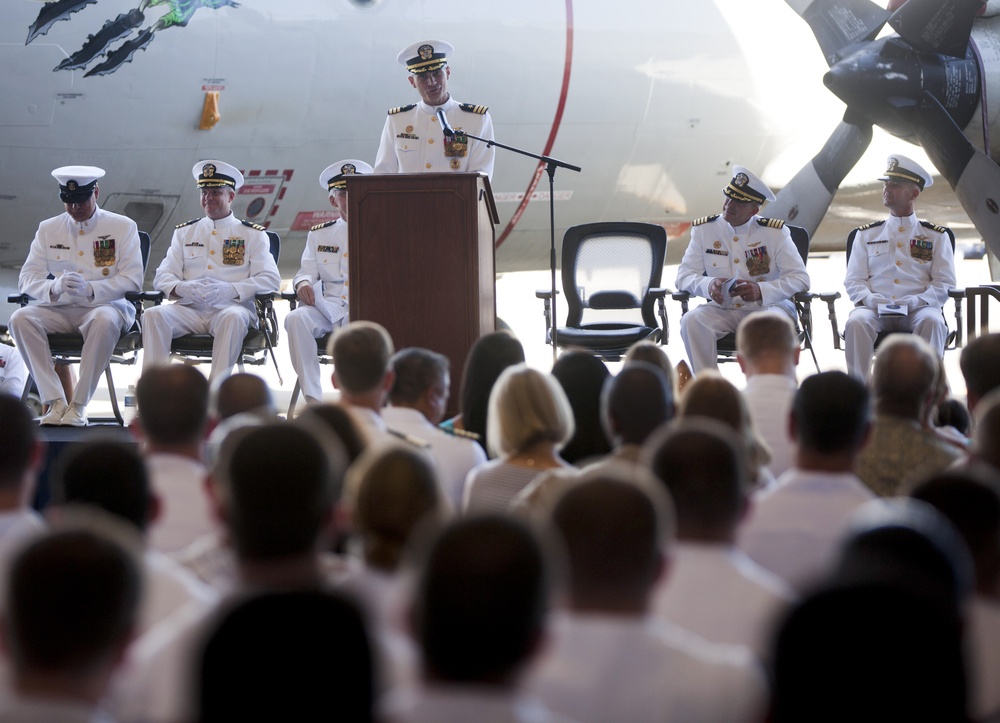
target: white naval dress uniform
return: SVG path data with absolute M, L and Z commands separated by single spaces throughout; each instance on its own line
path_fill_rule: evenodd
M 313 286 L 318 301 L 325 306 L 326 313 L 315 306 L 300 304 L 286 316 L 284 325 L 288 335 L 289 352 L 292 365 L 297 375 L 304 395 L 308 398 L 318 400 L 322 398 L 321 379 L 315 339 L 345 324 L 348 315 L 348 229 L 346 221 L 339 219 L 312 228 L 308 234 L 299 269 L 293 280 L 293 289 L 306 280 Z
M 64 392 L 53 365 L 47 334 L 80 332 L 84 339 L 77 387 L 70 402 L 86 406 L 92 396 L 122 331 L 135 321 L 135 308 L 123 298 L 126 292 L 141 290 L 143 269 L 137 226 L 132 219 L 97 208 L 93 217 L 79 224 L 67 212 L 43 221 L 39 226 L 19 276 L 19 289 L 40 302 L 17 310 L 11 315 L 9 327 L 44 402 L 64 399 Z M 93 297 L 49 294 L 55 280 L 47 278 L 50 274 L 56 277 L 71 271 L 79 272 L 93 287 Z
M 15 348 L 6 344 L 0 344 L 0 392 L 19 397 L 22 395 L 27 378 L 27 370 L 19 351 Z
M 745 225 L 734 228 L 720 215 L 698 219 L 692 225 L 691 240 L 679 267 L 676 279 L 677 288 L 710 301 L 691 310 L 681 318 L 681 335 L 694 372 L 717 368 L 717 340 L 729 333 L 735 332 L 740 322 L 750 313 L 764 309 L 781 310 L 795 320 L 795 309 L 790 299 L 796 293 L 809 288 L 809 276 L 788 230 L 782 222 L 753 216 Z M 729 279 L 735 275 L 740 279 L 759 282 L 762 301 L 746 302 L 736 298 L 732 308 L 724 308 L 710 299 L 709 288 L 713 278 Z
M 214 338 L 210 379 L 228 375 L 238 358 L 247 329 L 256 322 L 254 294 L 278 291 L 280 278 L 275 262 L 269 251 L 269 241 L 261 227 L 242 221 L 231 215 L 215 221 L 207 217 L 181 225 L 175 229 L 170 247 L 154 278 L 154 288 L 170 297 L 175 287 L 183 281 L 206 278 L 232 283 L 236 288 L 239 297 L 210 306 L 180 297 L 175 303 L 151 308 L 144 313 L 143 333 L 144 369 L 168 360 L 172 338 L 190 333 L 211 334 Z
M 492 120 L 486 107 L 460 103 L 450 98 L 442 106 L 430 106 L 423 102 L 390 110 L 383 131 L 374 169 L 376 173 L 481 172 L 492 178 L 495 151 L 484 142 L 468 139 L 466 148 L 462 149 L 454 144 L 447 144 L 436 115 L 438 108 L 444 109 L 450 126 L 456 131 L 465 131 L 481 138 L 494 139 Z M 447 156 L 449 147 L 455 155 Z
M 947 329 L 942 309 L 948 299 L 948 290 L 956 284 L 952 233 L 949 229 L 920 221 L 912 214 L 904 218 L 891 216 L 886 220 L 853 230 L 848 241 L 853 244 L 845 282 L 848 296 L 855 305 L 845 325 L 846 358 L 849 370 L 864 380 L 869 378 L 876 337 L 880 331 L 912 331 L 928 341 L 940 357 L 943 353 L 947 336 Z M 897 303 L 909 307 L 907 316 L 879 317 L 877 308 L 880 303 Z

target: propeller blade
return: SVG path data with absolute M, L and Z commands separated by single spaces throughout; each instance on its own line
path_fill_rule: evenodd
M 860 42 L 874 39 L 882 28 L 890 15 L 887 10 L 868 0 L 786 0 L 787 4 L 805 20 L 812 30 L 829 65 L 833 65 L 848 54 L 843 51 Z
M 796 174 L 793 178 L 776 196 L 776 200 L 767 206 L 766 216 L 779 218 L 803 227 L 813 236 L 824 216 L 840 184 L 864 153 L 872 139 L 872 125 L 858 125 L 842 122 L 834 131 L 820 152 Z
M 925 92 L 913 112 L 913 120 L 917 135 L 923 147 L 935 165 L 952 187 L 966 212 L 992 253 L 1000 257 L 1000 167 L 984 153 L 973 146 L 934 96 Z
M 958 58 L 965 58 L 973 23 L 977 13 L 985 4 L 980 0 L 908 0 L 889 19 L 889 24 L 905 40 L 918 51 L 938 53 Z

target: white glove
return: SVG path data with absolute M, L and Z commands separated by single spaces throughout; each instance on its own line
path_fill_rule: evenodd
M 213 281 L 206 294 L 205 304 L 214 305 L 235 299 L 238 295 L 236 287 L 231 283 L 212 280 Z
M 181 282 L 174 287 L 173 292 L 176 296 L 201 304 L 205 303 L 208 287 L 204 284 L 202 280 L 190 280 Z
M 88 281 L 87 283 L 79 272 L 71 271 L 63 274 L 52 282 L 51 289 L 51 293 L 56 296 L 67 294 L 73 296 L 81 296 L 87 294 Z

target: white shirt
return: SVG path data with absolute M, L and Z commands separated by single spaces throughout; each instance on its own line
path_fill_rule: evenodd
M 308 281 L 314 288 L 317 296 L 322 297 L 330 307 L 331 314 L 337 317 L 329 320 L 333 323 L 347 316 L 349 300 L 348 229 L 347 224 L 342 218 L 338 220 L 315 226 L 309 232 L 300 262 L 300 268 L 293 279 L 292 287 L 297 288 L 300 283 Z
M 664 579 L 654 592 L 652 609 L 663 618 L 712 642 L 746 646 L 763 659 L 769 657 L 772 635 L 778 618 L 795 596 L 784 582 L 755 563 L 741 551 L 729 545 L 678 541 L 670 553 L 670 567 Z
M 207 470 L 201 462 L 181 455 L 157 453 L 146 456 L 145 460 L 152 487 L 160 500 L 160 517 L 151 524 L 149 531 L 149 543 L 151 547 L 166 553 L 177 553 L 203 535 L 214 532 L 217 527 L 204 486 Z
M 970 700 L 970 714 L 977 720 L 996 720 L 1000 714 L 1000 602 L 975 595 L 968 608 L 966 623 L 966 655 L 968 659 L 968 674 L 971 689 Z
M 772 460 L 766 467 L 775 478 L 779 476 L 794 465 L 795 447 L 789 435 L 789 413 L 798 387 L 796 379 L 782 374 L 754 374 L 747 377 L 746 387 L 743 391 L 756 431 L 767 444 L 771 451 Z
M 763 492 L 755 498 L 748 518 L 739 530 L 738 545 L 756 562 L 801 591 L 832 563 L 839 543 L 847 527 L 848 518 L 862 504 L 877 497 L 855 474 L 809 471 L 795 468 L 786 472 L 772 489 Z
M 419 688 L 399 692 L 389 700 L 385 708 L 385 719 L 395 722 L 408 723 L 570 723 L 571 719 L 566 718 L 551 711 L 535 698 L 506 689 L 480 685 L 463 685 L 425 684 Z
M 24 390 L 28 372 L 19 351 L 15 348 L 6 344 L 0 344 L 0 393 L 5 393 L 20 398 Z
M 766 682 L 747 648 L 712 645 L 674 627 L 648 617 L 569 613 L 556 618 L 550 644 L 530 682 L 530 687 L 550 707 L 585 723 L 663 721 L 696 721 L 700 723 L 758 721 L 764 711 L 767 697 Z
M 460 509 L 466 476 L 473 468 L 488 461 L 485 452 L 479 444 L 471 440 L 450 435 L 429 422 L 425 416 L 417 409 L 390 406 L 383 409 L 381 415 L 389 429 L 405 433 L 428 443 L 427 451 L 432 458 L 445 496 L 455 510 Z

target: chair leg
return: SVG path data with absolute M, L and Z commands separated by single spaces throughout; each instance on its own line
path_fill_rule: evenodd
M 21 398 L 21 402 L 24 403 L 27 401 L 30 391 L 32 383 L 32 378 L 30 374 L 27 374 L 24 388 L 22 392 Z M 42 400 L 43 405 L 45 400 Z
M 110 362 L 105 369 L 105 375 L 108 386 L 109 394 L 110 399 L 114 416 L 120 426 L 125 426 L 125 422 L 119 406 L 113 379 Z
M 300 390 L 300 383 L 297 377 L 292 392 L 290 403 L 287 414 L 287 419 L 291 420 L 295 409 Z

